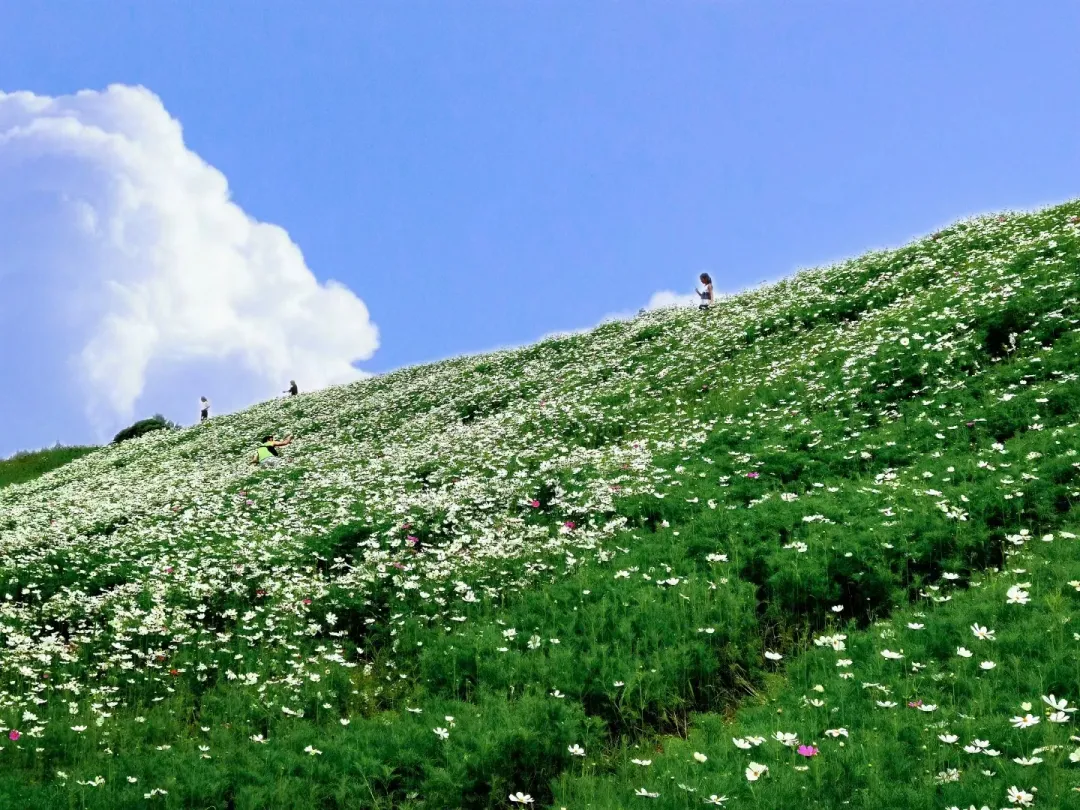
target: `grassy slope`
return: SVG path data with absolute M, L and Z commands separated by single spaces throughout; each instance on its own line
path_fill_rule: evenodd
M 28 482 L 54 469 L 86 455 L 97 448 L 91 447 L 58 447 L 32 452 L 24 452 L 0 461 L 0 487 Z
M 155 801 L 167 806 L 300 807 L 504 807 L 518 790 L 555 807 L 692 806 L 722 796 L 735 807 L 1005 807 L 1008 787 L 1037 788 L 1039 806 L 1068 806 L 1073 794 L 1073 714 L 1046 717 L 1041 696 L 1080 697 L 1073 619 L 1080 565 L 1072 507 L 1078 493 L 1080 381 L 1080 205 L 962 223 L 920 243 L 817 271 L 722 302 L 713 312 L 667 311 L 514 352 L 451 361 L 214 420 L 199 428 L 132 441 L 0 494 L 0 567 L 8 584 L 2 623 L 0 724 L 22 735 L 4 746 L 0 794 L 25 807 L 128 807 Z M 263 429 L 295 430 L 299 439 L 285 469 L 253 475 L 241 456 Z M 805 761 L 776 732 L 816 744 L 821 753 Z M 1014 730 L 1025 701 L 1040 723 Z M 1022 582 L 1028 604 L 1007 604 L 1009 588 Z M 746 751 L 730 742 L 737 735 L 768 738 Z M 753 783 L 743 773 L 752 761 L 770 769 Z M 973 622 L 995 630 L 994 642 L 975 639 Z M 1000 755 L 963 751 L 976 738 Z

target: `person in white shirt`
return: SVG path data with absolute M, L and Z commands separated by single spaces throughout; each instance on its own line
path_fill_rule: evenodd
M 200 398 L 199 408 L 200 410 L 200 422 L 207 420 L 209 416 L 210 402 L 205 396 Z
M 698 308 L 702 310 L 708 309 L 714 300 L 713 285 L 710 275 L 707 273 L 701 273 L 699 277 L 700 281 L 704 288 L 697 291 L 701 302 Z

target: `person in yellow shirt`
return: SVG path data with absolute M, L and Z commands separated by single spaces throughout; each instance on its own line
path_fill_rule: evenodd
M 258 449 L 250 462 L 258 467 L 275 467 L 279 465 L 282 460 L 278 449 L 287 446 L 292 443 L 293 437 L 290 436 L 282 440 L 276 440 L 271 433 L 263 438 Z

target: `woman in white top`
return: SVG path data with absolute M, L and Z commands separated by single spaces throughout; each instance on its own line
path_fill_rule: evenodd
M 703 290 L 699 290 L 698 294 L 701 300 L 699 309 L 704 310 L 708 308 L 713 302 L 714 298 L 713 289 L 713 284 L 709 273 L 701 273 L 699 277 L 700 281 L 704 288 Z
M 200 410 L 200 421 L 204 421 L 208 419 L 209 416 L 210 402 L 204 395 L 200 400 L 199 406 Z

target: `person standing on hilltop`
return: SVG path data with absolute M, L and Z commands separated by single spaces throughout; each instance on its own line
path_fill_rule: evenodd
M 201 396 L 199 404 L 200 416 L 200 422 L 206 421 L 209 418 L 210 402 L 205 396 Z
M 704 288 L 696 292 L 701 300 L 699 309 L 703 310 L 708 309 L 714 300 L 713 285 L 711 277 L 708 273 L 701 273 L 699 277 L 700 281 Z
M 299 393 L 297 384 L 295 380 L 291 380 L 289 388 L 284 391 L 286 393 L 290 396 L 295 396 Z

